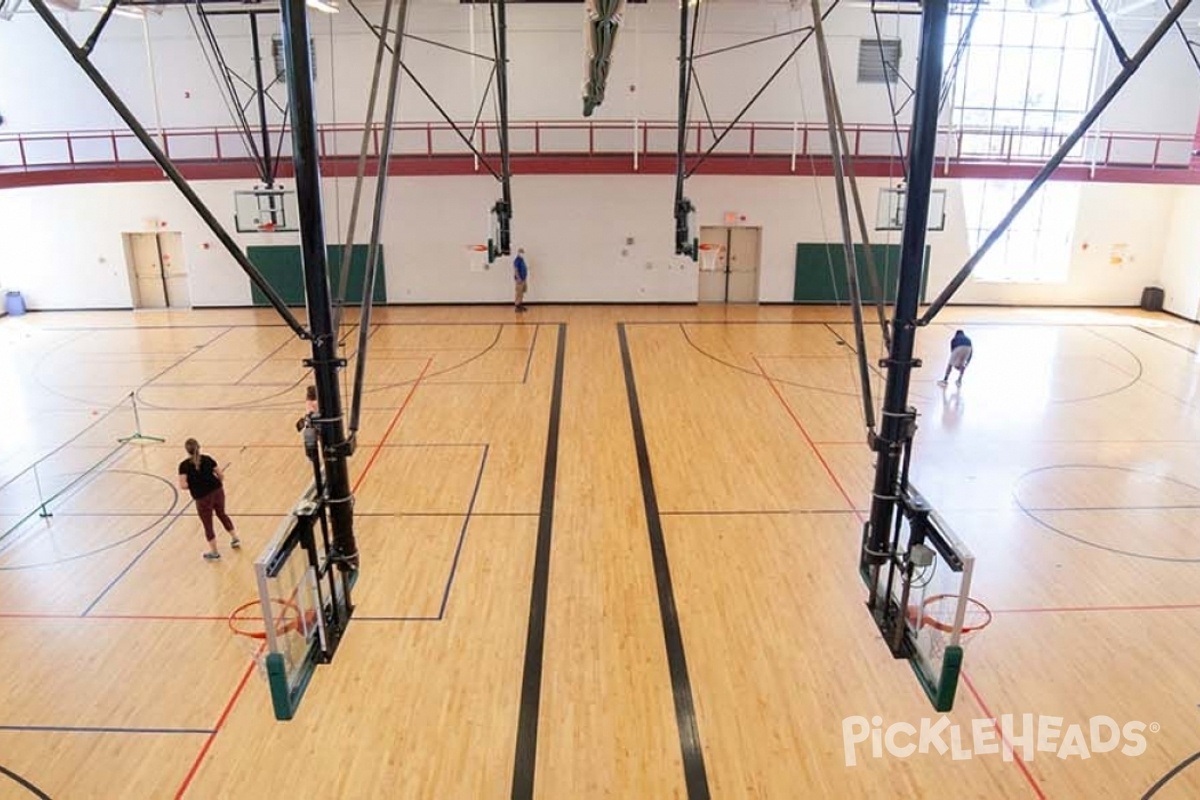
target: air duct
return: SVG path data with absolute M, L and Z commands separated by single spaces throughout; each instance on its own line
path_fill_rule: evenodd
M 622 22 L 626 0 L 585 0 L 585 51 L 586 61 L 583 94 L 583 116 L 589 116 L 603 102 L 617 31 Z

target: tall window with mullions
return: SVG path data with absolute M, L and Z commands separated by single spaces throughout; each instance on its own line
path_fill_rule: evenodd
M 998 0 L 979 6 L 973 17 L 970 9 L 952 17 L 947 34 L 946 64 L 955 70 L 951 109 L 953 123 L 961 132 L 962 156 L 1004 160 L 1041 161 L 1053 154 L 1064 135 L 1074 128 L 1087 110 L 1093 90 L 1098 27 L 1095 15 L 1084 0 L 1072 0 L 1036 11 L 1029 0 Z

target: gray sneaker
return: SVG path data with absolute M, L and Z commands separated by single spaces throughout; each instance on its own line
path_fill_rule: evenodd
M 203 554 L 203 558 L 210 561 L 219 560 L 221 557 L 219 553 L 210 551 Z

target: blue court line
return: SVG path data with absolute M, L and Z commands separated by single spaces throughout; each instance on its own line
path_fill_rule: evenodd
M 79 726 L 32 725 L 0 725 L 0 731 L 37 732 L 94 733 L 141 734 L 184 734 L 209 735 L 213 733 L 213 729 L 185 728 L 139 728 L 117 727 Z

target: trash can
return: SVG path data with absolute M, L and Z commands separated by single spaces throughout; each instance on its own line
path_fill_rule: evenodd
M 1147 311 L 1162 311 L 1164 303 L 1164 291 L 1161 287 L 1149 286 L 1144 288 L 1141 299 L 1140 309 Z
M 5 297 L 5 309 L 7 313 L 12 316 L 18 316 L 23 315 L 26 311 L 25 303 L 21 294 L 19 291 L 7 291 Z

